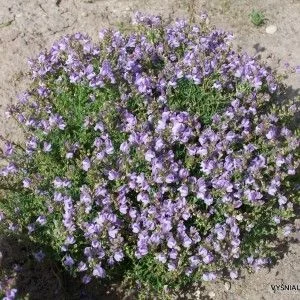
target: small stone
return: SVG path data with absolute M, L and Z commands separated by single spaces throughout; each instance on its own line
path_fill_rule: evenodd
M 266 33 L 270 34 L 274 34 L 277 30 L 277 26 L 275 25 L 270 25 L 266 27 Z
M 216 294 L 214 293 L 216 292 L 210 291 L 208 294 L 208 295 L 210 298 L 214 298 Z
M 231 287 L 231 286 L 230 282 L 225 282 L 224 286 L 227 291 L 229 291 Z
M 86 12 L 84 12 L 81 14 L 83 17 L 87 17 L 88 15 L 88 13 Z

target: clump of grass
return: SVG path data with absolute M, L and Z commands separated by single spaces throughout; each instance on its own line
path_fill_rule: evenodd
M 253 24 L 258 27 L 263 25 L 264 23 L 265 25 L 266 18 L 263 12 L 262 12 L 258 10 L 252 10 L 252 11 L 249 16 L 250 16 L 250 19 Z

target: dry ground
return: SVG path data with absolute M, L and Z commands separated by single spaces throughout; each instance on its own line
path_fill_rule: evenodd
M 18 132 L 15 125 L 7 122 L 4 116 L 5 106 L 14 101 L 16 96 L 26 86 L 26 80 L 23 76 L 27 69 L 27 58 L 34 56 L 42 49 L 50 46 L 56 39 L 65 34 L 79 31 L 86 32 L 96 39 L 99 29 L 108 26 L 115 26 L 123 22 L 127 22 L 134 11 L 138 10 L 149 13 L 175 17 L 187 17 L 202 10 L 209 12 L 210 24 L 233 32 L 235 36 L 235 44 L 252 55 L 259 56 L 271 67 L 281 72 L 285 71 L 285 63 L 289 63 L 292 68 L 300 64 L 300 0 L 294 0 L 187 0 L 51 0 L 0 0 L 0 132 L 9 134 L 13 138 L 18 138 Z M 289 251 L 284 252 L 282 260 L 270 270 L 263 270 L 255 274 L 246 275 L 241 279 L 232 283 L 229 292 L 224 287 L 224 283 L 209 285 L 206 292 L 214 299 L 300 299 L 300 291 L 295 292 L 287 291 L 274 293 L 269 284 L 300 284 L 300 244 L 290 244 Z M 289 97 L 299 96 L 300 84 L 300 74 L 292 73 L 284 80 L 289 88 Z M 257 29 L 249 20 L 249 14 L 253 9 L 259 9 L 263 11 L 268 19 L 267 24 Z M 265 32 L 266 25 L 275 24 L 278 29 L 272 36 Z

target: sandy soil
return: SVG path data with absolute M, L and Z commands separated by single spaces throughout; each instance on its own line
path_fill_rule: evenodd
M 200 0 L 65 0 L 0 0 L 0 133 L 5 133 L 16 139 L 20 137 L 16 126 L 4 118 L 5 106 L 15 100 L 16 96 L 26 85 L 26 80 L 23 75 L 27 72 L 27 58 L 34 56 L 41 50 L 50 46 L 56 39 L 65 34 L 79 31 L 87 33 L 96 39 L 99 29 L 109 26 L 116 26 L 123 22 L 127 23 L 134 11 L 138 10 L 149 13 L 173 17 L 188 17 L 203 10 L 208 12 L 211 24 L 233 32 L 235 36 L 235 45 L 253 55 L 258 56 L 274 69 L 282 72 L 286 69 L 285 64 L 289 63 L 293 70 L 300 62 L 300 0 L 294 0 Z M 269 270 L 263 270 L 257 273 L 248 275 L 236 282 L 232 282 L 229 291 L 225 287 L 223 282 L 207 286 L 205 294 L 210 294 L 209 298 L 220 299 L 300 299 L 300 291 L 285 291 L 273 293 L 270 284 L 300 284 L 300 243 L 290 244 L 289 251 L 284 252 L 282 260 Z M 285 80 L 288 87 L 288 96 L 293 97 L 300 94 L 300 74 L 293 72 Z M 265 26 L 258 28 L 250 23 L 249 14 L 253 9 L 259 9 L 263 11 L 268 19 Z M 272 24 L 276 25 L 278 29 L 273 35 L 266 34 L 265 27 Z

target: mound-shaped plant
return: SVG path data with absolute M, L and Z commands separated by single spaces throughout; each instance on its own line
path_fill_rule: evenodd
M 89 37 L 79 33 L 64 37 L 36 59 L 30 61 L 32 85 L 16 105 L 10 106 L 9 113 L 23 128 L 25 142 L 17 144 L 6 140 L 2 156 L 7 162 L 1 170 L 1 185 L 4 190 L 0 204 L 6 226 L 12 232 L 28 235 L 34 242 L 44 245 L 44 250 L 72 273 L 80 275 L 86 284 L 93 278 L 107 280 L 122 279 L 125 283 L 140 288 L 139 297 L 151 292 L 162 297 L 166 284 L 170 290 L 197 281 L 226 277 L 237 278 L 239 269 L 242 265 L 259 268 L 278 256 L 275 250 L 278 235 L 290 233 L 298 195 L 296 188 L 296 170 L 299 164 L 299 139 L 290 125 L 297 106 L 277 102 L 280 86 L 274 75 L 250 56 L 232 51 L 230 41 L 232 36 L 226 32 L 207 29 L 201 20 L 199 25 L 180 20 L 167 25 L 158 17 L 150 17 L 137 14 L 131 31 L 126 33 L 110 30 L 100 32 L 100 42 L 94 44 Z

